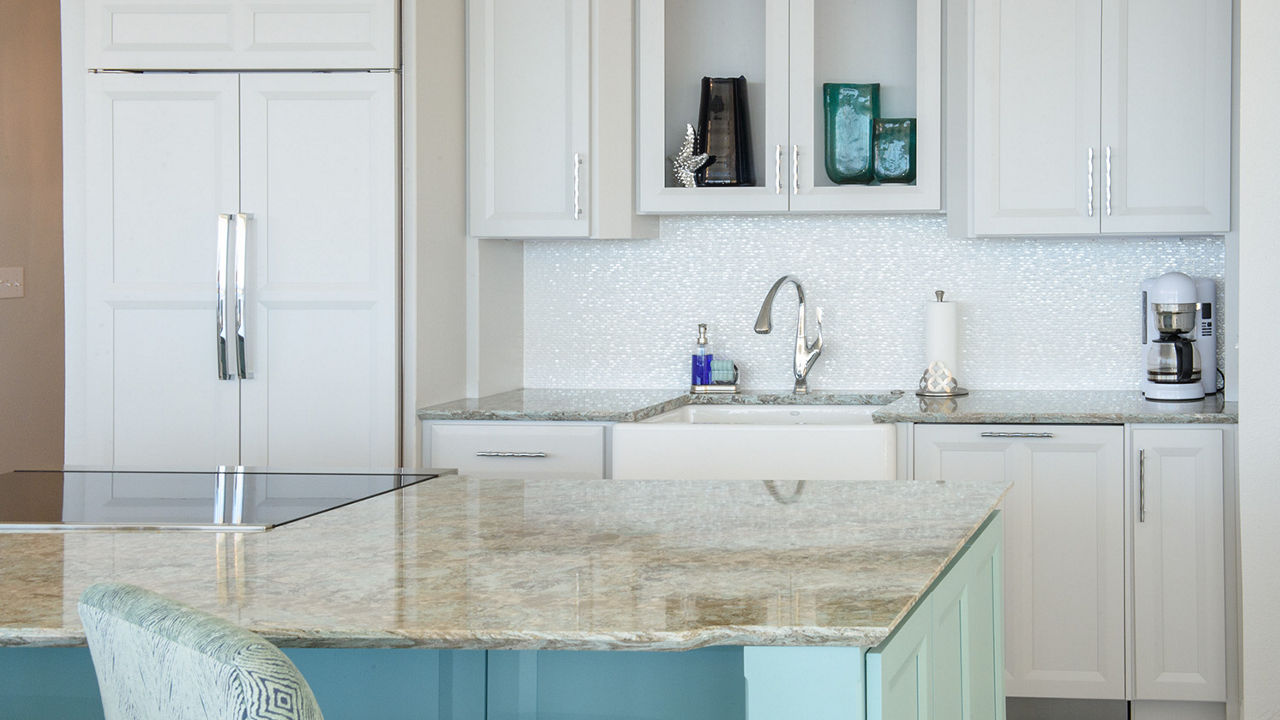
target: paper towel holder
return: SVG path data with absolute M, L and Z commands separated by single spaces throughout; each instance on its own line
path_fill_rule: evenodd
M 957 379 L 952 370 L 940 361 L 934 361 L 926 369 L 922 375 L 916 395 L 921 397 L 942 398 L 951 398 L 969 395 L 969 390 L 960 386 Z M 944 291 L 938 290 L 934 292 L 938 302 L 943 302 Z

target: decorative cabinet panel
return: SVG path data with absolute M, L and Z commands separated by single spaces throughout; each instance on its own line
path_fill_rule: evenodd
M 86 63 L 89 68 L 135 69 L 311 69 L 398 68 L 398 3 L 393 0 L 228 0 L 194 3 L 177 0 L 85 0 Z
M 396 79 L 392 74 L 234 73 L 176 74 L 94 74 L 87 77 L 86 187 L 83 294 L 68 295 L 68 406 L 83 417 L 83 433 L 68 450 L 67 464 L 189 467 L 227 464 L 357 468 L 397 464 L 396 256 Z
M 575 0 L 469 0 L 467 7 L 468 99 L 468 227 L 471 236 L 505 238 L 570 237 L 629 237 L 648 234 L 652 223 L 635 224 L 631 143 L 633 15 L 630 2 Z
M 1223 431 L 1216 429 L 1175 429 L 1135 428 L 1132 432 L 1134 489 L 1133 554 L 1134 699 L 1143 700 L 1187 700 L 1223 702 L 1227 701 L 1224 533 Z
M 941 72 L 941 3 L 937 0 L 886 2 L 875 0 L 704 0 L 695 3 L 660 0 L 638 0 L 638 173 L 640 211 L 650 213 L 885 212 L 940 210 Z M 821 85 L 831 82 L 881 83 L 881 116 L 918 118 L 917 178 L 914 184 L 837 185 L 828 178 L 825 167 L 825 135 Z M 756 182 L 753 186 L 684 188 L 673 179 L 669 158 L 677 153 L 688 123 L 697 124 L 702 76 L 733 77 L 746 76 Z
M 1011 696 L 1124 699 L 1125 695 L 1125 613 L 1123 429 L 1117 426 L 1051 426 L 915 425 L 915 475 L 917 481 L 941 481 L 1002 475 L 1013 483 L 1004 503 L 1005 531 L 1004 588 L 1005 648 L 1005 692 Z
M 958 173 L 951 200 L 963 235 L 1046 235 L 1223 233 L 1229 230 L 1231 139 L 1231 0 L 971 0 L 971 23 L 961 32 L 971 32 L 970 77 L 966 134 L 972 141 L 951 156 L 968 169 Z

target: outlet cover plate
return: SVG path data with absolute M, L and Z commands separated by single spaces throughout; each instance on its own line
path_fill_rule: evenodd
M 0 299 L 9 298 L 19 298 L 24 297 L 24 268 L 20 267 L 5 267 L 0 269 Z

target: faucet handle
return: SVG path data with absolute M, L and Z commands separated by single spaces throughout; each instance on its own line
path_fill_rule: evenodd
M 817 322 L 820 329 L 823 319 L 823 307 L 817 307 L 816 312 Z

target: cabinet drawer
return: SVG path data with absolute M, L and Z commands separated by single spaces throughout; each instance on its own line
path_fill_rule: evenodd
M 270 3 L 236 0 L 195 4 L 177 0 L 88 0 L 85 9 L 86 65 L 92 68 L 147 69 L 296 69 L 391 68 L 397 65 L 397 4 L 392 0 L 276 0 Z
M 570 478 L 599 479 L 604 477 L 604 426 L 563 426 L 463 423 L 459 424 L 430 424 L 426 430 L 430 451 L 430 467 L 457 468 L 460 473 L 483 477 L 541 477 L 550 476 Z

